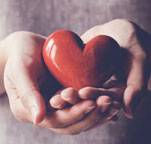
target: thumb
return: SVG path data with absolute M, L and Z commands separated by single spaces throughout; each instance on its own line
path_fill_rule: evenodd
M 145 64 L 144 60 L 139 59 L 135 59 L 133 58 L 130 71 L 128 75 L 127 84 L 127 86 L 124 92 L 124 107 L 125 115 L 129 118 L 133 118 L 133 114 L 132 110 L 133 112 L 132 105 L 133 103 L 136 98 L 139 98 L 140 94 L 140 92 L 144 89 L 145 85 L 145 73 L 144 75 L 145 68 Z M 138 100 L 137 103 L 138 105 Z
M 23 67 L 22 66 L 20 73 L 18 73 L 16 80 L 16 88 L 19 96 L 23 105 L 28 111 L 30 114 L 32 118 L 32 122 L 35 124 L 40 123 L 43 119 L 44 116 L 46 112 L 45 102 L 44 99 L 39 90 L 36 79 L 32 75 L 32 73 L 25 69 L 27 68 Z

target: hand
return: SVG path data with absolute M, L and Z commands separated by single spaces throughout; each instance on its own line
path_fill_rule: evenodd
M 87 100 L 91 100 L 95 101 L 96 105 L 96 106 L 98 109 L 100 114 L 104 115 L 105 114 L 110 113 L 110 114 L 107 119 L 108 119 L 114 115 L 115 115 L 115 113 L 112 113 L 110 112 L 116 110 L 116 114 L 117 112 L 118 111 L 119 111 L 121 105 L 120 103 L 121 95 L 124 89 L 124 87 L 112 88 L 108 89 L 89 87 L 85 87 L 81 89 L 78 91 L 71 87 L 70 87 L 61 91 L 55 95 L 51 98 L 50 99 L 50 105 L 55 109 L 63 109 L 67 107 L 70 107 L 80 102 L 80 101 Z M 108 96 L 109 95 L 111 96 Z
M 148 49 L 151 45 L 150 39 L 151 41 L 151 39 L 148 33 L 141 29 L 140 27 L 133 23 L 127 20 L 121 19 L 117 19 L 99 26 L 96 26 L 92 28 L 82 35 L 82 39 L 86 42 L 93 38 L 94 37 L 102 34 L 110 36 L 116 40 L 119 43 L 120 47 L 127 51 L 128 55 L 127 60 L 128 64 L 126 66 L 125 61 L 123 61 L 122 66 L 126 75 L 126 81 L 123 83 L 126 84 L 126 88 L 123 94 L 123 100 L 125 113 L 128 118 L 132 118 L 133 117 L 132 106 L 134 99 L 137 98 L 140 93 L 145 89 L 146 89 L 148 82 L 148 75 L 150 74 L 150 70 L 145 68 L 149 68 L 149 66 L 148 62 L 150 62 L 150 54 L 149 50 Z
M 48 99 L 51 95 L 50 94 L 54 85 L 52 81 L 53 79 L 50 74 L 47 70 L 43 62 L 41 55 L 43 44 L 45 40 L 45 37 L 33 33 L 27 32 L 17 32 L 10 35 L 2 41 L 3 45 L 7 52 L 8 57 L 7 61 L 5 65 L 4 78 L 5 88 L 8 95 L 10 106 L 12 111 L 14 115 L 18 120 L 30 122 L 35 124 L 41 127 L 44 127 L 50 129 L 59 133 L 70 134 L 76 134 L 88 129 L 98 123 L 98 121 L 102 123 L 105 121 L 107 116 L 100 117 L 98 110 L 95 103 L 91 100 L 86 100 L 80 101 L 68 108 L 65 108 L 61 110 L 53 110 L 48 112 L 47 109 L 49 108 L 45 101 L 44 97 Z
M 91 120 L 89 120 L 86 126 L 82 121 L 81 123 L 81 127 L 79 123 L 79 129 L 86 131 L 91 129 L 108 121 L 113 120 L 117 120 L 117 114 L 119 111 L 121 107 L 121 104 L 119 103 L 121 96 L 122 93 L 124 89 L 123 87 L 119 86 L 119 87 L 108 89 L 89 87 L 85 87 L 81 89 L 78 91 L 70 87 L 71 88 L 67 88 L 58 93 L 50 99 L 50 106 L 56 109 L 63 109 L 66 107 L 71 107 L 85 100 L 91 100 L 95 101 L 96 105 L 95 109 L 94 110 L 90 116 L 87 117 L 91 117 Z M 95 116 L 93 113 L 93 112 L 95 112 Z M 61 130 L 60 128 L 59 131 Z

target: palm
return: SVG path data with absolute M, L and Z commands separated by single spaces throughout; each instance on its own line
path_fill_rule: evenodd
M 5 73 L 5 83 L 7 83 L 7 87 L 8 87 L 11 89 L 15 88 L 16 90 L 16 93 L 23 93 L 22 91 L 27 81 L 28 86 L 30 84 L 32 88 L 32 90 L 36 91 L 40 91 L 45 100 L 45 102 L 48 102 L 50 97 L 58 90 L 61 86 L 48 71 L 45 65 L 44 64 L 43 59 L 41 54 L 42 48 L 42 46 L 39 46 L 39 42 L 37 42 L 38 47 L 36 44 L 32 46 L 32 44 L 30 47 L 26 46 L 21 52 L 18 50 L 18 53 L 16 53 L 9 58 L 6 64 Z M 24 77 L 25 83 L 21 83 L 23 82 L 21 81 Z M 37 39 L 39 38 L 37 35 Z M 18 78 L 22 77 L 21 78 L 21 79 Z M 20 88 L 18 89 L 16 89 L 16 88 Z

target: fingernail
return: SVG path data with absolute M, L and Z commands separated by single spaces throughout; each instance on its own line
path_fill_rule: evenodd
M 89 113 L 97 107 L 95 106 L 91 106 L 90 108 L 89 106 L 85 112 L 85 114 L 88 114 Z
M 52 106 L 59 108 L 63 105 L 57 103 L 55 99 L 52 98 L 50 102 Z

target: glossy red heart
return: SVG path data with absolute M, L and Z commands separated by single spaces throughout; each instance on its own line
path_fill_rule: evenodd
M 118 67 L 119 55 L 119 45 L 110 37 L 103 35 L 98 36 L 89 41 L 87 44 L 84 44 L 78 35 L 70 31 L 62 30 L 53 33 L 49 36 L 44 45 L 43 51 L 43 55 L 44 61 L 47 66 L 49 70 L 54 76 L 62 84 L 66 87 L 72 87 L 76 89 L 79 89 L 83 87 L 88 86 L 100 87 L 115 71 Z

